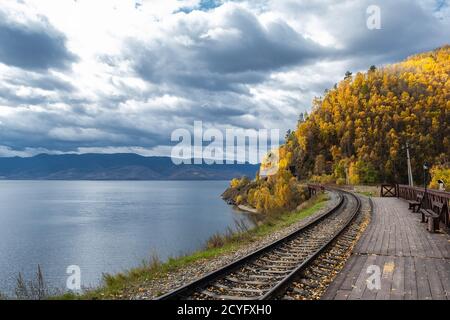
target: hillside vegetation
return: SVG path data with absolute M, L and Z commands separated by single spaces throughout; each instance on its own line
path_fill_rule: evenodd
M 423 175 L 422 164 L 426 161 L 447 171 L 450 153 L 450 62 L 450 45 L 433 51 L 416 55 L 400 63 L 380 68 L 373 66 L 366 72 L 353 75 L 348 71 L 343 81 L 326 91 L 323 97 L 314 99 L 310 116 L 301 116 L 296 130 L 287 134 L 286 142 L 280 149 L 280 170 L 278 175 L 263 181 L 258 178 L 255 183 L 237 179 L 232 182 L 231 189 L 239 188 L 246 191 L 235 198 L 236 202 L 245 202 L 258 208 L 263 212 L 295 206 L 301 200 L 297 198 L 298 188 L 294 176 L 300 180 L 344 184 L 373 184 L 383 182 L 407 183 L 406 150 L 402 147 L 410 143 L 413 175 L 417 183 L 421 183 Z

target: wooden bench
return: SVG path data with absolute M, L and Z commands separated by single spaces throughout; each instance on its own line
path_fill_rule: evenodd
M 420 209 L 422 205 L 423 199 L 423 195 L 418 195 L 416 199 L 416 201 L 410 200 L 407 201 L 409 205 L 409 209 L 413 211 L 414 212 L 419 212 Z
M 443 203 L 432 201 L 432 210 L 428 209 L 421 209 L 420 212 L 422 216 L 422 222 L 428 224 L 427 227 L 428 231 L 434 233 L 438 230 L 440 229 L 440 222 L 442 214 L 445 212 L 445 204 Z

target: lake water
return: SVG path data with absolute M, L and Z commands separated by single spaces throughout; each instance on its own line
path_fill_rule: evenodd
M 235 220 L 243 220 L 251 225 L 248 217 L 229 206 L 219 197 L 229 183 L 220 181 L 194 182 L 190 181 L 176 182 L 128 182 L 46 181 L 0 181 L 0 292 L 11 293 L 15 285 L 15 279 L 20 271 L 27 279 L 36 273 L 38 263 L 42 268 L 45 279 L 51 287 L 64 288 L 67 279 L 66 268 L 72 264 L 81 267 L 81 281 L 83 286 L 93 286 L 98 284 L 103 272 L 114 273 L 139 265 L 156 253 L 162 259 L 188 253 L 201 248 L 210 236 L 218 232 L 224 232 L 227 227 L 235 225 Z

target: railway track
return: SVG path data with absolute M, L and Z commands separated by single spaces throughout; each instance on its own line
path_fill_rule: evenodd
M 316 300 L 326 298 L 326 292 L 329 286 L 338 274 L 344 267 L 354 248 L 363 233 L 370 222 L 373 209 L 373 204 L 371 198 L 361 197 L 361 211 L 349 225 L 310 265 L 303 269 L 283 291 L 279 291 L 278 296 L 273 295 L 272 299 L 291 300 Z
M 351 224 L 360 211 L 361 207 L 361 200 L 353 194 L 342 190 L 329 190 L 337 193 L 339 198 L 337 205 L 302 228 L 279 240 L 229 265 L 172 292 L 158 298 L 158 300 L 256 300 L 273 299 L 278 297 L 288 290 L 296 278 L 314 262 Z

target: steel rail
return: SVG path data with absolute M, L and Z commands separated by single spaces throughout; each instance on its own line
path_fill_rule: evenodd
M 291 233 L 283 238 L 273 242 L 266 246 L 242 258 L 231 263 L 224 267 L 210 273 L 205 276 L 175 290 L 159 297 L 155 300 L 182 300 L 191 294 L 199 290 L 220 279 L 238 269 L 246 265 L 251 261 L 278 248 L 284 244 L 294 239 L 313 227 L 319 224 L 324 220 L 342 208 L 344 204 L 344 198 L 343 194 L 348 194 L 356 199 L 357 207 L 343 227 L 339 229 L 335 236 L 324 245 L 317 251 L 311 255 L 292 272 L 273 287 L 270 291 L 258 299 L 269 299 L 285 287 L 292 278 L 302 270 L 308 266 L 310 262 L 328 247 L 351 223 L 360 210 L 361 204 L 359 198 L 348 192 L 342 190 L 331 188 L 326 189 L 338 194 L 339 200 L 337 204 L 325 213 L 317 217 L 306 225 Z
M 347 194 L 355 199 L 357 204 L 350 217 L 343 227 L 339 229 L 337 233 L 328 241 L 324 245 L 311 255 L 293 271 L 289 275 L 284 278 L 274 287 L 263 296 L 259 300 L 269 300 L 275 297 L 285 289 L 286 289 L 293 280 L 315 260 L 337 239 L 351 224 L 356 217 L 360 213 L 361 207 L 361 201 L 358 197 L 351 193 L 343 190 L 339 190 L 339 191 Z

